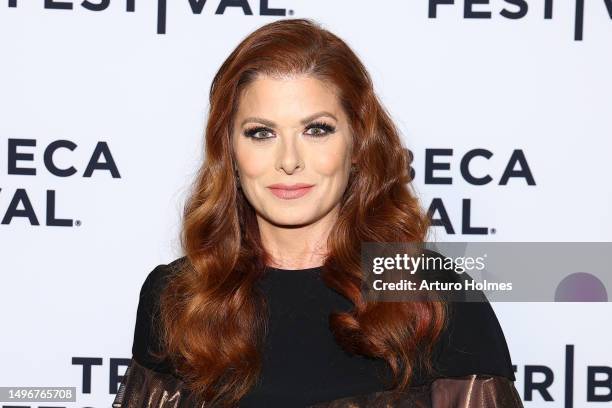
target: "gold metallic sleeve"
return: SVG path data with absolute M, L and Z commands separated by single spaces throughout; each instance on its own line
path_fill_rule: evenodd
M 175 377 L 169 374 L 160 373 L 145 367 L 132 358 L 130 363 L 124 375 L 118 391 L 112 404 L 112 408 L 185 408 L 204 407 L 204 404 L 197 405 L 190 392 L 185 389 L 182 381 Z
M 398 398 L 393 399 L 391 391 L 383 391 L 365 395 L 344 398 L 312 405 L 311 408 L 524 408 L 513 382 L 507 378 L 499 376 L 474 374 L 469 376 L 450 378 L 438 378 L 428 385 L 413 387 L 407 392 L 400 394 Z
M 487 375 L 475 375 L 456 378 L 441 378 L 437 379 L 432 383 L 431 392 L 432 408 L 452 407 L 457 408 L 523 408 L 522 402 L 513 382 L 507 378 L 499 376 Z
M 505 377 L 473 374 L 468 376 L 449 378 L 439 378 L 427 385 L 415 387 L 394 397 L 392 391 L 382 391 L 364 395 L 352 396 L 312 405 L 308 408 L 524 408 L 513 382 Z M 112 405 L 113 408 L 209 408 L 204 403 L 198 404 L 184 387 L 183 382 L 169 374 L 160 373 L 145 367 L 133 359 L 127 369 Z

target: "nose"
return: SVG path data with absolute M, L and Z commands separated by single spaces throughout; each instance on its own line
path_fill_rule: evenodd
M 292 174 L 297 171 L 301 170 L 304 166 L 303 161 L 303 149 L 299 142 L 299 138 L 295 138 L 290 135 L 285 137 L 281 137 L 281 141 L 279 147 L 277 165 L 277 169 L 282 170 L 288 174 Z

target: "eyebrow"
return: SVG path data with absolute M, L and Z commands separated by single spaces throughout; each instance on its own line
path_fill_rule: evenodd
M 270 127 L 276 127 L 277 125 L 272 121 L 263 118 L 257 117 L 248 117 L 241 122 L 241 126 L 243 126 L 249 122 L 258 122 Z M 327 116 L 332 118 L 337 121 L 339 120 L 332 113 L 325 111 L 320 111 L 305 118 L 300 121 L 304 125 L 316 118 L 323 116 Z

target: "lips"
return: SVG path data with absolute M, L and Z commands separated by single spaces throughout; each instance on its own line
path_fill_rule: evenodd
M 290 185 L 279 183 L 271 185 L 267 188 L 278 189 L 291 190 L 295 190 L 303 188 L 311 187 L 313 186 L 312 184 L 302 183 L 298 183 Z
M 294 199 L 299 198 L 307 194 L 314 186 L 314 185 L 303 183 L 298 183 L 290 185 L 278 183 L 268 186 L 271 192 L 276 196 L 282 199 Z

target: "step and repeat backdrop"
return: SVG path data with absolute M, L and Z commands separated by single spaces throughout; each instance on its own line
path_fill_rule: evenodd
M 181 210 L 187 191 L 204 154 L 201 150 L 210 83 L 217 69 L 242 38 L 259 26 L 283 18 L 312 18 L 345 40 L 362 59 L 371 74 L 380 97 L 401 130 L 403 140 L 412 153 L 415 186 L 424 206 L 434 212 L 432 239 L 443 242 L 612 242 L 612 0 L 425 0 L 405 1 L 241 0 L 1 0 L 0 5 L 0 220 L 1 285 L 0 386 L 76 387 L 76 403 L 24 403 L 18 406 L 109 407 L 129 360 L 140 286 L 153 267 L 181 256 L 178 240 Z M 517 387 L 526 407 L 601 407 L 612 404 L 612 304 L 605 302 L 494 302 L 494 308 L 504 329 L 516 370 Z

